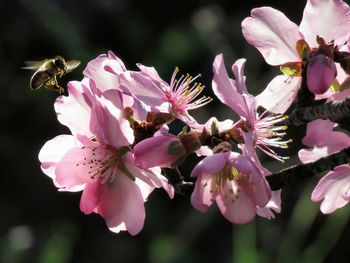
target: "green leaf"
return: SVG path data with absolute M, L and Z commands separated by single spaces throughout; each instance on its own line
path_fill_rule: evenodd
M 280 66 L 280 68 L 281 72 L 288 76 L 292 76 L 296 77 L 297 76 L 301 76 L 301 62 L 291 62 Z

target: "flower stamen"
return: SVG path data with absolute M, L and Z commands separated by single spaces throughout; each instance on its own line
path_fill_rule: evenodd
M 289 117 L 282 114 L 272 114 L 267 112 L 269 111 L 264 111 L 258 118 L 255 124 L 255 137 L 256 135 L 255 141 L 258 148 L 271 157 L 282 162 L 283 162 L 290 157 L 286 157 L 280 156 L 273 150 L 269 147 L 273 147 L 285 149 L 288 148 L 288 143 L 291 143 L 293 141 L 291 139 L 285 140 L 283 138 L 286 134 L 286 132 L 280 132 L 288 129 L 287 125 L 277 125 L 282 122 Z
M 198 82 L 193 82 L 202 75 L 198 74 L 197 76 L 193 77 L 188 74 L 186 76 L 182 75 L 177 81 L 176 76 L 179 71 L 179 67 L 176 67 L 172 75 L 170 83 L 170 91 L 166 95 L 169 101 L 172 105 L 175 112 L 183 113 L 183 112 L 201 107 L 207 104 L 212 101 L 212 98 L 206 96 L 202 96 L 202 97 L 196 100 L 196 99 L 203 90 L 205 86 Z

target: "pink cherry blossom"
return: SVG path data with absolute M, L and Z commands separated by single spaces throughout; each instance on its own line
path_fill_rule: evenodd
M 299 159 L 304 163 L 312 162 L 328 155 L 334 152 L 350 147 L 350 137 L 344 133 L 336 131 L 333 131 L 335 124 L 327 120 L 316 120 L 308 124 L 307 133 L 302 142 L 311 148 L 299 150 Z M 334 212 L 338 208 L 342 207 L 348 203 L 350 199 L 350 166 L 347 164 L 336 167 L 333 171 L 328 172 L 318 183 L 313 192 L 311 198 L 315 202 L 321 202 L 321 211 L 326 214 Z
M 176 77 L 179 70 L 177 67 L 172 76 L 169 84 L 160 78 L 156 70 L 152 67 L 147 67 L 138 63 L 141 72 L 132 72 L 130 71 L 123 74 L 120 79 L 122 87 L 124 87 L 124 92 L 137 98 L 150 107 L 150 111 L 157 111 L 170 113 L 187 124 L 192 127 L 198 125 L 195 119 L 187 112 L 205 105 L 211 101 L 211 98 L 204 96 L 198 99 L 198 97 L 205 87 L 196 81 L 200 74 L 193 78 L 188 75 L 186 76 L 182 75 L 178 80 Z
M 251 11 L 251 17 L 246 18 L 242 23 L 242 32 L 247 41 L 258 49 L 269 64 L 274 65 L 282 65 L 291 62 L 301 62 L 300 55 L 297 50 L 297 41 L 301 39 L 305 40 L 311 48 L 318 48 L 318 43 L 316 42 L 317 36 L 321 37 L 328 43 L 334 40 L 335 44 L 342 48 L 350 34 L 350 8 L 343 0 L 308 0 L 305 8 L 300 26 L 298 26 L 287 18 L 284 14 L 277 10 L 270 7 L 266 7 L 256 8 Z M 284 112 L 291 104 L 295 98 L 301 83 L 301 77 L 297 75 L 279 75 L 272 80 L 268 86 L 257 98 L 258 104 L 270 109 L 270 111 L 277 112 Z M 344 80 L 339 75 L 338 80 L 340 83 Z
M 232 69 L 235 79 L 229 78 L 225 66 L 223 56 L 222 54 L 216 56 L 213 66 L 214 75 L 212 85 L 214 93 L 220 100 L 222 102 L 228 106 L 240 116 L 242 120 L 234 125 L 240 125 L 242 130 L 246 130 L 253 131 L 252 136 L 254 136 L 252 141 L 254 145 L 268 155 L 279 160 L 283 160 L 285 158 L 277 155 L 271 148 L 272 147 L 286 148 L 289 141 L 284 141 L 280 139 L 286 134 L 280 131 L 285 131 L 286 126 L 279 126 L 275 124 L 282 122 L 285 117 L 280 114 L 268 115 L 266 111 L 260 115 L 258 115 L 257 110 L 258 103 L 255 97 L 249 94 L 245 85 L 245 78 L 244 73 L 245 59 L 239 59 L 233 64 Z
M 104 91 L 93 93 L 96 89 L 89 84 L 96 85 L 92 79 L 86 82 L 87 77 L 80 83 L 74 83 L 68 87 L 70 96 L 63 98 L 59 98 L 59 115 L 63 123 L 72 130 L 73 135 L 61 135 L 47 142 L 40 151 L 39 158 L 42 164 L 42 170 L 53 179 L 54 183 L 62 191 L 83 191 L 80 203 L 80 208 L 86 215 L 94 212 L 100 214 L 105 220 L 111 231 L 118 232 L 126 230 L 134 236 L 141 231 L 145 217 L 144 203 L 154 188 L 164 187 L 172 198 L 174 193 L 173 188 L 168 184 L 166 179 L 161 175 L 159 168 L 149 169 L 143 169 L 137 166 L 131 151 L 130 146 L 134 141 L 133 131 L 124 115 L 123 106 L 123 95 L 116 89 L 108 89 Z M 75 112 L 72 116 L 65 116 Z
M 250 222 L 255 216 L 257 212 L 257 207 L 265 207 L 271 196 L 271 192 L 265 178 L 251 158 L 232 152 L 221 152 L 204 158 L 192 171 L 191 176 L 197 177 L 195 188 L 191 198 L 192 205 L 200 211 L 204 212 L 210 207 L 214 200 L 222 213 L 226 219 L 233 223 L 240 224 L 244 224 Z

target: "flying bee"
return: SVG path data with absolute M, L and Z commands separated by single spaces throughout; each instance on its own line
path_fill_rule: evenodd
M 22 68 L 25 69 L 35 70 L 35 71 L 30 80 L 30 86 L 32 90 L 40 89 L 40 87 L 44 87 L 49 90 L 57 91 L 60 94 L 64 93 L 64 88 L 59 85 L 57 78 L 61 78 L 64 75 L 74 70 L 80 63 L 80 61 L 74 60 L 67 61 L 61 56 L 56 56 L 51 59 L 45 59 L 41 61 L 27 61 L 24 63 L 28 66 Z

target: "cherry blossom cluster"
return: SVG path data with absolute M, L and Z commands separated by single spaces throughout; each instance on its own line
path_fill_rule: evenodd
M 350 90 L 350 41 L 350 7 L 341 0 L 308 0 L 299 27 L 281 12 L 270 7 L 255 8 L 242 23 L 242 32 L 247 41 L 258 49 L 268 64 L 280 67 L 282 73 L 274 78 L 256 98 L 248 92 L 244 70 L 246 60 L 241 58 L 232 65 L 232 76 L 227 72 L 222 54 L 217 55 L 213 62 L 213 75 L 211 87 L 216 97 L 241 118 L 237 121 L 228 120 L 220 121 L 211 116 L 205 124 L 199 123 L 189 112 L 195 109 L 207 105 L 212 99 L 201 94 L 204 87 L 199 81 L 200 76 L 182 75 L 177 67 L 168 82 L 160 77 L 155 68 L 137 64 L 138 70 L 129 70 L 119 58 L 111 52 L 101 55 L 89 62 L 83 73 L 84 79 L 67 83 L 68 96 L 58 96 L 54 106 L 59 122 L 69 128 L 71 134 L 60 135 L 45 143 L 39 154 L 42 171 L 51 178 L 59 191 L 82 192 L 79 209 L 86 214 L 96 213 L 104 218 L 110 230 L 117 233 L 126 230 L 132 235 L 138 234 L 143 227 L 145 218 L 144 204 L 153 190 L 163 188 L 171 199 L 176 194 L 189 195 L 194 209 L 204 212 L 215 202 L 223 216 L 232 223 L 243 224 L 250 222 L 256 215 L 271 219 L 281 211 L 280 187 L 273 186 L 273 175 L 259 162 L 258 151 L 282 163 L 287 157 L 276 153 L 275 148 L 286 148 L 293 141 L 286 136 L 287 125 L 297 125 L 307 122 L 307 131 L 303 141 L 305 148 L 298 151 L 302 165 L 315 165 L 315 161 L 350 147 L 350 138 L 342 125 L 347 107 L 342 107 L 339 121 L 334 121 L 334 110 L 317 111 L 321 117 L 306 114 L 307 109 L 329 105 L 334 107 L 346 99 Z M 312 194 L 311 200 L 321 203 L 321 211 L 328 214 L 348 203 L 350 199 L 350 165 L 344 162 L 330 170 L 319 182 Z M 186 182 L 177 169 L 190 157 L 199 160 L 191 172 L 192 181 Z M 171 133 L 169 127 L 174 120 L 181 120 L 185 128 L 178 134 Z

